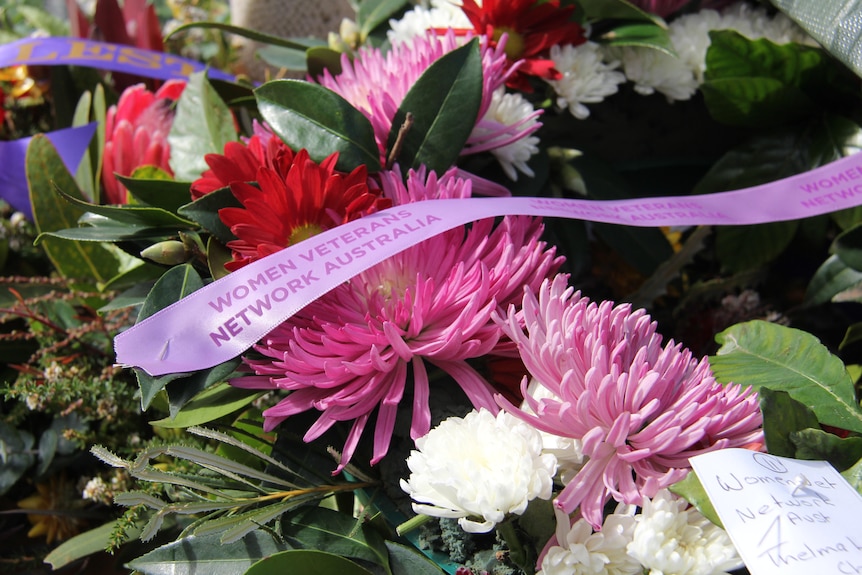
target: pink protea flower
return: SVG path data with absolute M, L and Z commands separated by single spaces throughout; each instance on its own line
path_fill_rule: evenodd
M 128 88 L 121 95 L 117 105 L 109 107 L 106 118 L 106 138 L 103 160 L 102 178 L 106 203 L 117 204 L 127 204 L 126 188 L 116 179 L 115 174 L 127 176 L 140 166 L 154 165 L 173 175 L 169 165 L 170 147 L 167 140 L 174 116 L 173 104 L 180 96 L 185 86 L 185 80 L 169 80 L 153 93 L 140 84 Z
M 450 374 L 477 408 L 483 407 L 497 413 L 492 387 L 466 361 L 514 346 L 501 343 L 502 330 L 490 319 L 494 309 L 516 303 L 524 284 L 535 287 L 561 263 L 539 238 L 543 227 L 538 219 L 527 217 L 507 217 L 496 227 L 492 218 L 435 236 L 367 270 L 315 301 L 269 334 L 255 349 L 266 358 L 244 360 L 254 374 L 231 381 L 236 386 L 258 389 L 283 389 L 291 392 L 280 403 L 264 412 L 268 431 L 289 417 L 314 408 L 322 413 L 305 435 L 306 442 L 318 437 L 338 421 L 354 421 L 344 449 L 339 469 L 349 462 L 372 413 L 376 410 L 372 464 L 380 461 L 387 452 L 394 427 L 397 407 L 408 384 L 408 368 L 412 368 L 413 406 L 411 438 L 423 437 L 430 429 L 428 362 Z M 409 173 L 406 187 L 397 171 L 381 174 L 384 195 L 405 208 L 397 213 L 399 220 L 377 229 L 372 238 L 428 224 L 411 216 L 409 203 L 425 199 L 468 197 L 471 189 L 469 181 L 458 179 L 452 171 L 438 179 L 435 174 Z M 334 261 L 345 264 L 375 247 L 373 242 L 346 244 Z M 368 215 L 369 226 L 382 224 Z
M 601 527 L 603 507 L 610 497 L 622 503 L 640 505 L 645 497 L 652 497 L 661 489 L 683 478 L 690 468 L 687 458 L 716 449 L 745 446 L 762 440 L 762 421 L 756 394 L 735 384 L 724 386 L 715 381 L 706 360 L 696 361 L 688 350 L 670 341 L 662 348 L 662 338 L 644 310 L 632 311 L 628 304 L 612 307 L 611 302 L 592 303 L 567 285 L 567 276 L 561 275 L 542 284 L 537 296 L 527 288 L 521 310 L 511 307 L 506 317 L 495 316 L 506 334 L 517 344 L 530 375 L 553 396 L 537 400 L 526 393 L 527 377 L 522 384 L 526 402 L 532 412 L 518 408 L 498 395 L 500 405 L 543 431 L 560 436 L 579 439 L 587 462 L 565 487 L 554 503 L 569 514 L 580 506 L 581 514 L 597 529 Z
M 387 139 L 397 110 L 409 90 L 430 65 L 444 55 L 460 46 L 464 39 L 460 39 L 450 29 L 445 35 L 430 34 L 417 36 L 410 41 L 396 45 L 384 57 L 378 48 L 362 48 L 352 61 L 346 54 L 341 58 L 342 72 L 334 77 L 327 71 L 318 79 L 319 83 L 339 94 L 367 116 L 372 124 L 378 146 L 381 152 L 381 159 L 385 160 Z M 486 116 L 491 106 L 494 92 L 505 84 L 508 77 L 518 69 L 518 64 L 509 67 L 505 50 L 505 37 L 493 47 L 482 37 L 483 95 L 476 126 L 461 154 L 479 153 L 508 145 L 527 137 L 542 126 L 535 120 L 542 112 L 535 111 L 510 123 L 504 123 Z

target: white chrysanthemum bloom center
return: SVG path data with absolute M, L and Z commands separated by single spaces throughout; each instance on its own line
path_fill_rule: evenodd
M 618 91 L 618 85 L 626 81 L 625 75 L 615 69 L 621 64 L 617 61 L 604 62 L 604 53 L 599 44 L 592 42 L 587 42 L 577 46 L 567 45 L 553 45 L 550 50 L 550 55 L 555 67 L 563 76 L 558 80 L 546 80 L 554 89 L 557 95 L 557 105 L 564 109 L 567 108 L 575 118 L 586 119 L 590 113 L 584 103 L 598 103 Z
M 652 500 L 646 499 L 641 514 L 637 516 L 633 539 L 627 547 L 628 554 L 637 559 L 654 575 L 722 575 L 743 565 L 729 537 L 725 531 L 712 523 L 684 500 L 673 495 L 667 490 L 660 490 Z
M 485 115 L 477 124 L 471 135 L 471 139 L 480 138 L 485 135 L 499 133 L 498 139 L 485 142 L 482 147 L 490 150 L 508 177 L 515 182 L 518 178 L 517 170 L 533 178 L 534 173 L 527 163 L 534 154 L 538 153 L 539 138 L 534 136 L 515 136 L 516 132 L 527 131 L 532 132 L 539 127 L 536 111 L 530 102 L 518 93 L 507 93 L 503 86 L 494 91 L 491 102 Z M 501 126 L 513 127 L 511 131 L 501 130 Z M 504 143 L 505 138 L 512 139 L 510 143 Z
M 416 440 L 416 448 L 406 460 L 411 473 L 407 481 L 401 480 L 401 487 L 412 497 L 414 512 L 438 517 L 459 518 L 459 524 L 466 532 L 477 533 L 488 532 L 509 513 L 522 514 L 530 500 L 537 498 L 548 499 L 552 496 L 552 478 L 556 470 L 556 460 L 551 454 L 542 454 L 542 439 L 538 432 L 528 424 L 503 411 L 495 415 L 483 409 L 468 414 L 463 418 L 449 417 L 426 435 Z
M 605 518 L 601 531 L 595 533 L 590 525 L 583 517 L 572 524 L 568 516 L 562 510 L 554 509 L 557 517 L 556 543 L 548 549 L 541 561 L 541 569 L 536 575 L 640 575 L 643 570 L 641 564 L 627 553 L 626 548 L 632 540 L 635 525 L 634 506 L 619 505 L 616 510 Z

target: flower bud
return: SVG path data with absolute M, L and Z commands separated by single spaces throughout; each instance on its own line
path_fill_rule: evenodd
M 143 250 L 140 255 L 145 258 L 160 264 L 169 265 L 176 265 L 184 263 L 190 259 L 191 255 L 182 242 L 174 240 L 167 240 L 155 244 Z

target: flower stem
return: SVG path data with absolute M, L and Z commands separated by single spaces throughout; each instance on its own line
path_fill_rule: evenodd
M 535 554 L 530 552 L 530 549 L 524 546 L 518 536 L 515 525 L 512 519 L 508 519 L 497 525 L 497 531 L 506 543 L 509 550 L 509 558 L 514 564 L 522 569 L 526 575 L 535 575 Z

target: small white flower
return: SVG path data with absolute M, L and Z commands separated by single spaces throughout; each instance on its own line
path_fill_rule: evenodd
M 473 29 L 472 25 L 469 20 L 459 7 L 453 5 L 437 7 L 427 8 L 418 6 L 406 12 L 400 20 L 389 20 L 390 30 L 386 32 L 388 40 L 394 45 L 406 42 L 418 35 L 423 35 L 432 29 L 444 30 L 448 28 L 459 29 Z
M 89 480 L 86 484 L 82 492 L 82 497 L 85 499 L 100 502 L 104 499 L 104 497 L 108 490 L 108 488 L 102 478 L 97 476 Z
M 536 575 L 638 575 L 642 573 L 642 566 L 637 560 L 627 554 L 626 547 L 632 540 L 635 524 L 634 514 L 635 506 L 620 505 L 613 514 L 606 516 L 601 532 L 593 532 L 591 525 L 582 517 L 572 524 L 569 516 L 559 509 L 555 509 L 557 519 L 556 544 L 548 549 L 541 561 L 541 569 Z
M 666 96 L 669 101 L 690 99 L 696 92 L 699 85 L 692 70 L 681 59 L 655 49 L 631 46 L 623 48 L 617 52 L 622 62 L 624 72 L 628 79 L 633 82 L 635 91 L 643 95 L 648 95 L 658 92 Z
M 637 516 L 633 539 L 627 548 L 628 554 L 639 560 L 651 575 L 722 575 L 743 565 L 729 537 L 725 531 L 712 523 L 684 500 L 676 497 L 667 490 L 660 490 L 652 500 L 645 499 L 641 514 Z
M 542 438 L 532 426 L 502 411 L 495 416 L 485 409 L 467 414 L 464 418 L 450 417 L 423 437 L 416 440 L 416 448 L 406 460 L 412 474 L 407 481 L 401 480 L 401 488 L 412 497 L 414 512 L 445 518 L 459 518 L 460 527 L 470 533 L 487 533 L 509 513 L 522 514 L 530 500 L 537 498 L 550 499 L 552 492 L 552 480 L 556 467 L 555 457 L 542 453 Z
M 556 69 L 563 75 L 560 80 L 546 80 L 554 89 L 558 96 L 557 105 L 564 109 L 568 108 L 572 115 L 579 119 L 586 119 L 590 113 L 584 103 L 598 103 L 618 91 L 618 85 L 626 81 L 625 75 L 615 69 L 620 65 L 619 61 L 603 62 L 604 54 L 599 44 L 592 42 L 587 42 L 577 46 L 567 45 L 553 45 L 550 50 L 550 56 Z
M 500 87 L 493 93 L 491 102 L 486 113 L 471 133 L 471 139 L 480 139 L 487 134 L 499 133 L 497 137 L 483 142 L 480 148 L 489 150 L 495 157 L 508 177 L 517 182 L 519 171 L 530 177 L 534 177 L 534 173 L 527 163 L 538 150 L 539 137 L 529 135 L 540 127 L 538 120 L 539 114 L 523 96 L 517 93 L 507 93 L 504 87 Z M 472 154 L 481 150 L 475 146 L 470 148 Z M 512 140 L 506 144 L 506 139 Z

